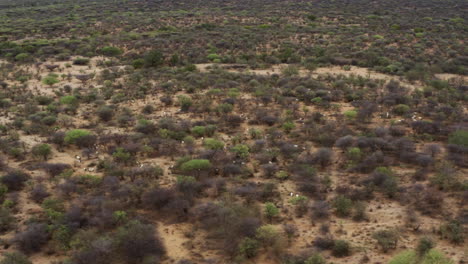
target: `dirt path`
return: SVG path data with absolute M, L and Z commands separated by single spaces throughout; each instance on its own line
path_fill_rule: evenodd
M 188 239 L 183 232 L 187 232 L 190 227 L 188 224 L 174 224 L 168 225 L 161 223 L 158 226 L 158 232 L 163 239 L 167 251 L 168 261 L 165 263 L 172 263 L 185 259 L 190 258 L 190 252 L 186 246 L 188 242 Z

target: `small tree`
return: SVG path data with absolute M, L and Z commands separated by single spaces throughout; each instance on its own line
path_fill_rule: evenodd
M 214 150 L 219 150 L 223 149 L 224 145 L 225 144 L 221 141 L 215 139 L 209 138 L 208 138 L 204 140 L 204 146 L 209 149 Z
M 15 226 L 16 220 L 16 219 L 12 213 L 11 212 L 9 208 L 4 207 L 0 207 L 0 234 L 4 233 L 4 232 L 8 231 Z
M 373 238 L 376 239 L 378 243 L 382 249 L 385 253 L 391 249 L 395 249 L 397 246 L 397 244 L 399 236 L 397 232 L 393 230 L 380 230 L 382 231 L 378 231 L 373 234 Z
M 359 161 L 361 159 L 362 155 L 361 149 L 357 147 L 352 147 L 348 149 L 346 155 L 350 161 L 355 162 Z
M 435 243 L 431 238 L 427 237 L 424 237 L 420 239 L 417 246 L 416 251 L 420 256 L 423 256 L 433 248 L 434 248 L 435 244 Z
M 243 240 L 242 240 L 239 245 L 239 253 L 243 256 L 247 258 L 252 258 L 256 256 L 259 248 L 259 242 L 256 240 L 248 237 Z
M 159 258 L 163 257 L 166 252 L 164 245 L 159 238 L 152 225 L 144 224 L 138 221 L 131 221 L 124 226 L 119 228 L 117 231 L 115 241 L 118 251 L 126 261 L 126 263 L 143 263 L 144 258 L 152 255 Z
M 334 243 L 334 245 L 332 251 L 333 256 L 338 257 L 342 257 L 349 256 L 351 252 L 350 246 L 349 242 L 342 240 L 336 240 Z
M 123 148 L 122 147 L 118 147 L 114 153 L 112 155 L 115 161 L 121 163 L 127 164 L 131 161 L 132 157 L 131 153 L 130 153 Z
M 196 137 L 201 137 L 205 135 L 205 130 L 207 129 L 203 126 L 195 126 L 191 129 L 191 133 Z
M 285 133 L 289 134 L 295 127 L 295 124 L 293 122 L 289 121 L 288 121 L 284 123 L 283 123 L 282 127 L 285 132 Z
M 151 51 L 144 57 L 144 66 L 147 67 L 159 67 L 163 65 L 164 63 L 164 58 L 163 54 L 159 51 L 155 50 Z
M 237 156 L 243 159 L 247 158 L 249 155 L 249 147 L 247 145 L 241 144 L 239 144 L 235 146 L 230 150 L 235 153 L 236 153 Z
M 41 157 L 45 160 L 47 160 L 51 154 L 52 152 L 51 148 L 49 144 L 37 144 L 39 145 L 35 145 L 32 149 L 32 154 L 37 157 Z
M 13 191 L 17 191 L 21 190 L 24 186 L 26 181 L 30 179 L 30 175 L 22 171 L 18 170 L 12 170 L 8 172 L 5 175 L 0 178 L 0 183 L 7 187 L 8 190 Z
M 78 129 L 74 129 L 74 130 L 69 131 L 65 134 L 64 141 L 67 144 L 80 144 L 80 140 L 81 140 L 86 137 L 92 135 L 90 131 Z
M 265 215 L 271 223 L 271 220 L 279 214 L 279 210 L 273 203 L 269 202 L 265 203 L 265 210 L 264 208 Z
M 78 104 L 78 98 L 72 95 L 67 95 L 69 96 L 64 96 L 60 98 L 60 103 L 66 105 L 73 106 L 77 106 Z
M 259 227 L 256 232 L 256 238 L 260 241 L 261 241 L 264 246 L 265 247 L 269 247 L 274 245 L 279 237 L 279 234 L 277 229 L 272 225 L 264 225 L 260 227 Z
M 358 112 L 354 110 L 349 110 L 345 112 L 344 111 L 344 116 L 349 120 L 355 120 L 358 114 Z
M 102 121 L 106 122 L 111 120 L 114 114 L 113 109 L 111 107 L 107 106 L 102 106 L 98 109 L 97 113 L 99 117 Z
M 189 96 L 181 95 L 177 97 L 182 111 L 188 111 L 192 105 L 193 104 L 192 100 Z
M 341 217 L 345 217 L 350 215 L 353 203 L 350 199 L 342 195 L 339 195 L 335 200 L 333 204 L 336 210 L 337 215 Z
M 42 79 L 42 83 L 51 87 L 55 84 L 56 84 L 60 81 L 53 75 L 49 75 L 47 76 Z
M 460 244 L 465 241 L 464 240 L 464 233 L 463 229 L 464 227 L 458 221 L 454 220 L 453 220 L 446 223 L 441 226 L 439 231 L 443 238 L 445 238 L 455 244 Z
M 121 55 L 123 52 L 122 50 L 116 47 L 110 46 L 105 46 L 100 50 L 101 54 L 103 54 L 105 56 L 113 57 Z
M 212 166 L 209 160 L 203 159 L 193 159 L 182 164 L 181 166 L 181 170 L 185 172 L 191 173 L 195 173 L 197 177 L 200 176 L 201 171 L 208 171 Z
M 410 107 L 408 105 L 402 104 L 398 104 L 400 105 L 396 105 L 393 109 L 393 112 L 398 115 L 403 115 L 409 112 L 410 111 Z

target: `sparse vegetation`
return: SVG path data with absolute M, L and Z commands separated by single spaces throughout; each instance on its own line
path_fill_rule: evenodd
M 466 117 L 467 87 L 466 21 L 462 0 L 322 1 L 237 0 L 233 1 L 167 0 L 153 1 L 119 0 L 86 1 L 0 0 L 0 264 L 53 263 L 87 264 L 130 263 L 273 263 L 290 264 L 397 263 L 419 264 L 464 262 L 467 216 L 464 206 L 467 201 L 468 149 Z

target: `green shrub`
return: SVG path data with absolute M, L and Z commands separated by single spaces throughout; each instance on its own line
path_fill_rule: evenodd
M 295 127 L 295 124 L 293 122 L 289 121 L 288 121 L 284 123 L 283 123 L 282 127 L 285 132 L 285 133 L 289 134 Z
M 205 135 L 205 127 L 203 126 L 194 126 L 191 130 L 191 132 L 194 136 L 199 137 L 201 137 Z
M 126 221 L 128 217 L 127 213 L 125 211 L 117 210 L 119 211 L 114 211 L 112 215 L 115 222 L 120 224 L 126 222 Z
M 48 210 L 60 211 L 61 212 L 65 210 L 64 203 L 62 200 L 51 198 L 46 198 L 42 203 L 41 205 L 43 209 Z
M 107 122 L 111 120 L 114 114 L 114 112 L 112 108 L 108 106 L 101 106 L 97 111 L 97 113 L 99 117 L 102 121 Z
M 47 126 L 51 126 L 55 124 L 57 120 L 58 119 L 54 116 L 47 116 L 42 119 L 41 118 L 41 123 Z
M 269 247 L 274 245 L 279 237 L 279 233 L 275 226 L 271 225 L 264 225 L 257 228 L 256 233 L 256 237 L 265 247 Z
M 239 144 L 230 149 L 232 152 L 236 153 L 237 156 L 241 158 L 247 158 L 249 155 L 249 147 L 246 145 L 243 144 Z
M 54 223 L 58 223 L 62 221 L 63 221 L 64 213 L 65 209 L 64 202 L 61 200 L 56 199 L 52 198 L 46 198 L 42 203 L 41 205 L 44 210 L 48 220 Z
M 366 202 L 358 201 L 354 203 L 354 209 L 353 220 L 357 221 L 361 221 L 367 219 L 366 210 L 367 207 L 365 203 Z
M 108 56 L 117 56 L 122 54 L 123 52 L 122 50 L 116 47 L 110 46 L 105 46 L 107 47 L 103 47 L 100 51 L 103 55 Z
M 348 149 L 346 154 L 348 158 L 349 159 L 353 161 L 358 161 L 360 160 L 362 156 L 362 152 L 361 152 L 360 148 L 356 147 L 352 147 Z
M 118 147 L 114 153 L 112 155 L 115 161 L 119 163 L 123 163 L 126 164 L 130 162 L 132 158 L 132 157 L 131 153 L 127 152 L 124 148 L 120 147 Z
M 409 112 L 410 111 L 410 107 L 408 105 L 402 104 L 398 104 L 400 105 L 396 105 L 393 109 L 393 111 L 394 113 L 399 115 L 403 115 Z
M 56 227 L 53 228 L 55 228 L 52 233 L 52 239 L 55 244 L 55 248 L 62 251 L 66 251 L 66 250 L 70 249 L 70 242 L 73 234 L 70 228 L 64 225 L 60 225 Z
M 345 217 L 350 215 L 352 208 L 353 204 L 352 200 L 342 195 L 339 195 L 334 201 L 333 205 L 336 210 L 337 215 L 341 217 Z
M 150 51 L 144 58 L 144 66 L 147 67 L 159 67 L 163 65 L 164 63 L 164 56 L 160 51 L 154 50 L 152 51 Z
M 37 144 L 39 145 L 35 145 L 32 149 L 32 154 L 37 157 L 42 157 L 46 161 L 51 154 L 52 152 L 51 146 L 47 144 Z
M 115 252 L 119 254 L 119 258 L 123 259 L 123 263 L 145 263 L 143 260 L 152 257 L 157 259 L 162 258 L 165 254 L 166 250 L 163 243 L 155 231 L 153 225 L 149 224 L 144 224 L 137 220 L 130 221 L 124 226 L 119 227 L 115 234 L 113 243 L 116 247 Z M 153 259 L 146 263 L 158 263 L 159 262 Z
M 258 129 L 252 128 L 250 130 L 249 128 L 249 133 L 252 139 L 257 139 L 261 138 L 262 134 L 262 131 Z
M 275 174 L 275 176 L 276 178 L 280 180 L 286 180 L 289 176 L 287 172 L 283 170 L 279 171 Z
M 349 120 L 353 120 L 356 119 L 357 115 L 357 111 L 353 110 L 349 110 L 344 112 L 344 116 Z
M 79 175 L 77 178 L 77 183 L 85 185 L 87 187 L 91 187 L 89 188 L 96 187 L 102 182 L 102 178 L 98 176 L 89 174 L 85 174 L 83 175 Z
M 382 231 L 378 231 L 373 234 L 373 238 L 376 239 L 381 248 L 382 248 L 383 252 L 386 252 L 391 249 L 395 249 L 396 248 L 399 236 L 397 232 L 393 230 L 380 230 Z
M 156 128 L 154 123 L 152 121 L 144 119 L 140 119 L 137 124 L 135 130 L 141 133 L 146 134 L 150 134 L 154 132 Z
M 458 221 L 454 220 L 442 225 L 439 230 L 443 238 L 447 239 L 453 243 L 458 244 L 462 243 L 464 240 L 464 228 Z
M 207 57 L 207 59 L 211 61 L 220 60 L 221 58 L 218 54 L 212 53 L 213 54 L 209 54 Z
M 291 76 L 298 75 L 299 73 L 299 69 L 295 66 L 292 65 L 288 66 L 282 69 L 282 74 L 286 76 Z
M 450 143 L 448 144 L 460 145 L 458 146 L 468 147 L 468 130 L 458 130 L 450 134 L 448 142 Z
M 450 87 L 450 85 L 448 81 L 442 80 L 433 80 L 429 82 L 429 84 L 432 88 L 433 87 L 438 90 L 446 89 Z
M 191 106 L 193 103 L 191 98 L 187 96 L 183 95 L 180 95 L 177 97 L 182 111 L 188 111 Z
M 351 250 L 349 242 L 342 240 L 336 240 L 332 249 L 332 255 L 336 257 L 343 257 L 348 256 L 351 254 Z
M 320 105 L 323 101 L 324 100 L 320 97 L 316 97 L 311 99 L 311 103 L 318 105 Z
M 10 107 L 12 103 L 11 99 L 6 98 L 4 99 L 0 99 L 0 108 L 6 108 Z
M 92 133 L 86 130 L 76 129 L 73 130 L 69 131 L 65 134 L 64 141 L 67 144 L 77 144 L 80 140 L 81 139 L 87 136 L 90 136 L 91 134 Z
M 217 127 L 216 125 L 209 125 L 205 126 L 205 135 L 210 137 L 214 135 L 216 131 Z
M 417 256 L 414 251 L 405 251 L 395 256 L 389 263 L 390 264 L 417 264 L 416 259 L 417 261 Z
M 139 69 L 144 67 L 145 63 L 145 60 L 143 59 L 136 59 L 132 62 L 132 66 L 136 69 Z
M 420 239 L 417 246 L 416 251 L 418 254 L 418 255 L 422 256 L 424 255 L 432 249 L 435 245 L 434 241 L 428 237 L 424 237 Z
M 0 209 L 0 234 L 8 231 L 13 228 L 15 223 L 16 223 L 16 220 L 14 216 L 11 212 L 10 209 L 4 206 L 1 206 Z
M 252 258 L 256 256 L 260 245 L 258 241 L 254 239 L 250 238 L 246 237 L 248 238 L 244 238 L 239 244 L 239 253 L 243 256 L 247 258 Z
M 270 221 L 279 214 L 279 210 L 273 203 L 269 202 L 268 201 L 265 205 L 264 211 L 265 215 Z
M 213 150 L 219 150 L 223 149 L 224 145 L 225 144 L 221 141 L 214 139 L 210 138 L 206 138 L 203 143 L 206 148 Z
M 60 81 L 54 76 L 50 75 L 49 75 L 47 76 L 42 79 L 42 83 L 46 85 L 52 86 Z
M 82 66 L 87 65 L 89 64 L 90 60 L 86 58 L 76 58 L 73 62 L 74 65 L 78 65 Z
M 198 174 L 200 174 L 196 172 L 198 172 L 211 169 L 212 166 L 209 160 L 203 159 L 194 159 L 183 163 L 181 166 L 181 170 L 185 172 L 194 172 Z
M 195 183 L 196 181 L 195 177 L 190 176 L 178 175 L 176 181 L 178 185 L 181 185 L 189 183 Z
M 304 203 L 309 199 L 305 196 L 298 195 L 300 196 L 296 196 L 290 199 L 289 201 L 291 204 L 296 205 L 302 203 Z
M 60 103 L 67 105 L 76 106 L 78 103 L 78 98 L 76 98 L 76 97 L 72 95 L 67 95 L 69 96 L 64 96 L 60 98 Z
M 307 15 L 307 19 L 311 20 L 309 21 L 314 21 L 318 18 L 314 15 L 311 14 Z
M 15 60 L 19 62 L 25 62 L 29 60 L 30 60 L 31 56 L 30 58 L 30 54 L 26 53 L 20 53 L 15 56 Z
M 436 250 L 432 249 L 425 255 L 423 259 L 422 264 L 454 264 L 454 262 L 450 260 L 450 259 L 446 257 L 440 252 Z
M 226 103 L 222 103 L 224 104 L 219 104 L 216 108 L 217 112 L 222 113 L 227 113 L 232 112 L 233 108 L 234 108 L 232 104 Z

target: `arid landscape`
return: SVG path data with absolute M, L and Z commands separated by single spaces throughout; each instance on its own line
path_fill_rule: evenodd
M 467 2 L 461 0 L 357 1 L 337 0 L 153 0 L 0 0 L 0 264 L 366 264 L 468 264 L 467 229 L 468 217 L 468 95 Z

